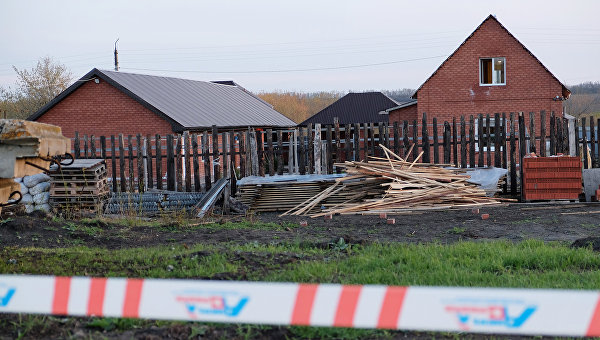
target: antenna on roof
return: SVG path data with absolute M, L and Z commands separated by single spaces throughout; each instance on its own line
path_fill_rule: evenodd
M 118 37 L 114 44 L 115 48 L 114 49 L 114 67 L 115 71 L 119 71 L 118 60 L 117 41 L 118 43 L 119 39 Z

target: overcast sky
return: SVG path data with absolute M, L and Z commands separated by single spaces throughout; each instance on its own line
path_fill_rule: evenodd
M 121 71 L 169 76 L 201 80 L 234 80 L 252 91 L 288 90 L 292 91 L 349 90 L 354 91 L 417 88 L 489 14 L 493 14 L 566 85 L 600 80 L 600 19 L 600 1 L 529 0 L 487 1 L 479 0 L 427 1 L 345 0 L 341 1 L 311 0 L 294 1 L 272 0 L 232 1 L 156 1 L 94 0 L 56 1 L 2 0 L 0 4 L 0 86 L 10 86 L 17 80 L 12 67 L 31 69 L 40 57 L 49 56 L 65 64 L 78 79 L 93 68 L 113 69 L 113 47 L 117 37 Z

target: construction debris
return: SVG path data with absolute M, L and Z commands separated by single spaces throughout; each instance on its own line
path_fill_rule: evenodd
M 334 214 L 384 213 L 389 214 L 409 211 L 478 206 L 499 204 L 507 199 L 487 197 L 485 191 L 477 185 L 468 182 L 470 176 L 466 175 L 464 169 L 449 169 L 439 165 L 424 163 L 417 163 L 418 158 L 412 162 L 406 161 L 382 145 L 386 158 L 374 158 L 368 162 L 347 162 L 336 165 L 346 169 L 347 176 L 336 179 L 334 184 L 281 215 L 305 215 L 310 214 L 311 217 L 328 216 Z M 334 195 L 342 195 L 350 199 L 329 207 L 318 213 L 309 214 L 314 207 Z M 373 188 L 374 183 L 382 189 L 379 195 Z

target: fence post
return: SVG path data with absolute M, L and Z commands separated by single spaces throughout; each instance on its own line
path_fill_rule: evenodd
M 350 161 L 352 152 L 351 145 L 351 124 L 345 124 L 345 159 L 346 161 Z
M 183 171 L 182 146 L 182 137 L 179 133 L 174 137 L 176 138 L 175 157 L 175 164 L 176 186 L 176 191 L 180 191 L 180 192 L 184 191 L 184 180 Z
M 393 149 L 395 154 L 398 155 L 399 155 L 399 151 L 400 143 L 398 129 L 399 129 L 399 125 L 398 121 L 395 121 L 393 124 L 393 132 L 394 144 Z
M 450 125 L 446 120 L 444 123 L 443 144 L 443 150 L 444 164 L 450 164 L 451 162 L 451 132 Z
M 74 155 L 76 159 L 79 159 L 80 157 L 80 140 L 78 131 L 75 131 L 74 144 Z
M 405 161 L 409 161 L 410 154 L 408 153 L 410 149 L 409 134 L 409 124 L 407 120 L 403 121 L 403 142 L 404 146 L 403 155 Z
M 327 168 L 326 174 L 332 174 L 333 172 L 333 160 L 332 153 L 333 155 L 332 131 L 332 127 L 331 125 L 327 125 L 326 130 L 326 136 L 327 140 L 326 143 L 327 147 L 326 154 L 327 165 L 326 170 Z
M 191 157 L 190 136 L 188 131 L 184 131 L 183 136 L 184 141 L 183 142 L 185 162 L 184 161 L 185 169 L 185 192 L 192 192 L 192 187 L 191 178 L 192 172 L 190 159 Z
M 574 127 L 574 141 L 575 155 L 580 158 L 579 139 L 579 127 L 578 120 L 579 119 L 576 118 L 572 119 Z M 572 147 L 572 138 L 569 138 L 569 149 L 573 148 Z M 569 137 L 571 137 L 571 132 L 569 128 Z
M 133 152 L 132 135 L 128 135 L 128 163 L 129 169 L 128 167 L 129 173 L 129 191 L 131 192 L 135 192 L 135 173 L 133 159 Z
M 295 169 L 297 167 L 296 158 L 296 147 L 297 133 L 297 129 L 295 129 L 288 133 L 288 172 L 289 174 L 293 174 L 296 172 Z
M 322 166 L 321 161 L 322 157 L 321 152 L 322 154 L 321 128 L 321 124 L 320 123 L 316 123 L 314 127 L 314 132 L 315 130 L 314 137 L 314 170 L 316 174 L 321 174 L 322 172 Z
M 413 155 L 412 159 L 414 160 L 417 159 L 419 152 L 418 150 L 419 146 L 418 139 L 418 135 L 417 120 L 413 120 L 413 126 L 412 124 L 413 129 L 412 130 L 413 134 L 412 139 L 414 145 L 413 150 Z
M 111 134 L 111 158 L 112 184 L 112 188 L 113 192 L 118 192 L 117 180 L 116 161 L 116 149 L 115 136 Z
M 581 120 L 582 130 L 582 151 L 583 163 L 584 169 L 588 169 L 588 164 L 589 166 L 588 159 L 588 146 L 587 142 L 586 123 L 586 118 L 582 116 Z
M 335 141 L 336 149 L 335 155 L 336 153 L 336 162 L 341 162 L 342 158 L 341 136 L 339 118 L 334 116 Z M 338 168 L 338 173 L 341 169 Z
M 315 167 L 314 169 L 315 162 L 314 145 L 314 135 L 316 135 L 316 127 L 314 131 L 313 130 L 313 125 L 314 124 L 310 123 L 307 126 L 307 131 L 308 143 L 307 148 L 308 158 L 307 156 L 308 164 L 308 173 L 311 174 L 315 172 Z
M 155 142 L 156 164 L 156 185 L 157 189 L 162 190 L 163 188 L 163 184 L 162 161 L 162 138 L 159 134 L 155 134 Z
M 253 128 L 250 132 L 249 144 L 250 148 L 251 171 L 252 176 L 259 176 L 260 169 L 259 166 L 259 160 L 257 140 L 257 136 L 256 132 Z
M 475 168 L 476 163 L 475 156 L 475 129 L 474 116 L 470 114 L 469 121 L 469 164 L 471 168 Z
M 550 155 L 556 155 L 556 124 L 555 115 L 554 111 L 551 111 L 550 120 Z
M 175 165 L 173 145 L 173 134 L 167 134 L 166 139 L 166 146 L 167 168 L 167 190 L 171 191 L 175 191 Z
M 146 181 L 147 188 L 152 188 L 154 187 L 153 174 L 153 167 L 152 163 L 153 157 L 152 150 L 151 135 L 148 134 L 145 139 L 145 144 L 146 148 L 145 149 L 146 153 L 145 157 L 146 171 L 147 180 Z
M 279 175 L 283 175 L 284 164 L 283 157 L 283 133 L 281 129 L 277 131 L 278 155 L 277 174 Z
M 432 120 L 433 126 L 433 139 L 434 157 L 433 161 L 435 164 L 439 164 L 439 147 L 438 134 L 437 119 L 435 116 Z
M 537 154 L 536 149 L 536 143 L 534 119 L 534 112 L 529 112 L 530 124 L 530 131 L 529 136 L 530 144 L 529 142 L 530 148 L 530 152 L 533 153 Z
M 247 173 L 246 167 L 247 161 L 245 146 L 245 140 L 244 136 L 247 135 L 243 132 L 237 132 L 239 148 L 240 164 L 240 178 L 245 177 Z
M 143 145 L 144 145 L 142 141 L 141 134 L 138 133 L 136 136 L 137 146 L 137 168 L 138 188 L 138 192 L 144 192 L 145 185 L 144 182 L 144 168 Z
M 375 156 L 375 134 L 374 136 L 375 131 L 375 127 L 374 123 L 370 123 L 369 125 L 368 123 L 369 128 L 369 132 L 370 132 L 369 136 L 370 140 L 370 147 L 371 151 L 370 154 L 371 156 Z M 368 158 L 367 156 L 367 160 L 368 162 Z
M 89 158 L 88 155 L 88 136 L 86 135 L 84 135 L 84 158 Z
M 430 157 L 430 147 L 428 135 L 427 124 L 427 119 L 425 111 L 422 116 L 422 145 L 423 155 L 422 162 L 425 163 L 429 163 L 431 162 Z
M 229 139 L 228 132 L 223 132 L 221 133 L 222 141 L 222 156 L 223 174 L 222 178 L 231 178 L 230 176 L 229 159 L 228 143 Z M 229 202 L 225 202 L 225 204 L 227 203 Z
M 504 112 L 502 113 L 501 124 L 501 140 L 502 162 L 502 168 L 507 169 L 508 169 L 507 154 L 507 138 L 506 117 L 506 113 Z M 506 180 L 504 182 L 503 189 L 503 193 L 507 193 L 508 189 L 508 184 Z
M 354 127 L 353 135 L 354 145 L 354 156 L 353 160 L 356 161 L 360 161 L 360 124 L 355 122 Z
M 101 136 L 100 138 L 101 152 L 101 157 L 102 159 L 106 159 L 106 138 L 105 136 Z
M 478 116 L 478 136 L 477 140 L 478 144 L 478 166 L 480 167 L 484 167 L 484 155 L 485 153 L 484 149 L 484 145 L 485 143 L 483 142 L 484 138 L 483 119 L 483 114 L 480 113 Z
M 266 129 L 267 137 L 268 158 L 267 161 L 268 161 L 269 173 L 270 177 L 275 175 L 275 171 L 274 167 L 275 165 L 274 158 L 273 137 L 272 139 L 273 132 L 272 134 L 272 129 Z
M 590 132 L 590 156 L 591 164 L 589 164 L 590 168 L 592 168 L 596 166 L 596 145 L 595 147 L 596 139 L 596 133 L 594 125 L 594 117 L 590 116 L 589 120 Z
M 460 160 L 461 168 L 467 168 L 466 139 L 466 131 L 465 120 L 464 115 L 461 115 L 460 120 L 460 129 L 461 139 L 460 143 L 461 145 L 460 156 Z
M 511 194 L 516 195 L 517 191 L 516 164 L 516 159 L 515 155 L 516 149 L 515 133 L 515 129 L 514 112 L 510 112 L 510 123 L 511 127 L 510 134 L 510 178 Z
M 486 131 L 486 135 L 487 155 L 486 159 L 487 161 L 487 166 L 490 167 L 492 166 L 491 155 L 491 148 L 492 144 L 491 137 L 491 124 L 490 113 L 486 114 L 486 127 L 487 127 Z
M 199 156 L 198 151 L 198 135 L 195 133 L 191 135 L 192 141 L 193 168 L 194 180 L 194 191 L 196 192 L 200 192 L 201 190 L 200 173 L 199 174 L 200 168 L 198 157 Z
M 299 127 L 298 140 L 299 140 L 298 151 L 298 163 L 299 171 L 300 175 L 305 175 L 306 173 L 306 159 L 307 159 L 305 151 L 305 146 L 304 129 L 303 127 Z
M 545 110 L 541 110 L 540 113 L 540 156 L 542 157 L 546 157 L 547 152 L 546 147 L 546 114 Z
M 124 152 L 125 154 L 124 147 L 124 138 L 123 134 L 119 134 L 119 160 L 120 184 L 121 192 L 127 192 L 126 187 L 125 166 L 125 161 L 124 156 L 125 158 Z
M 459 165 L 458 148 L 458 134 L 456 122 L 456 118 L 454 116 L 452 119 L 452 147 L 454 164 L 457 169 Z
M 92 134 L 90 137 L 90 147 L 91 153 L 90 151 L 91 158 L 96 158 L 96 153 L 97 155 L 95 141 L 95 136 Z
M 501 128 L 500 115 L 499 113 L 495 113 L 494 120 L 495 133 L 494 140 L 495 147 L 494 156 L 494 167 L 500 168 L 502 166 L 501 161 Z
M 378 139 L 378 144 L 375 148 L 376 148 L 376 152 L 377 156 L 382 157 L 384 154 L 383 150 L 379 145 L 381 145 L 385 146 L 385 127 L 383 123 L 378 121 L 377 126 L 378 124 L 378 130 L 379 134 Z
M 523 201 L 524 197 L 523 174 L 523 159 L 526 153 L 526 139 L 525 130 L 524 113 L 519 111 L 518 121 L 519 133 L 519 148 L 520 152 L 519 153 L 520 177 L 521 197 Z

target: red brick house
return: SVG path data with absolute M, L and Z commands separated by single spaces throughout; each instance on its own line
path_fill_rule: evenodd
M 417 90 L 412 97 L 416 101 L 403 104 L 387 110 L 390 122 L 420 119 L 424 111 L 430 117 L 437 117 L 438 122 L 451 121 L 453 117 L 487 114 L 517 112 L 539 112 L 544 109 L 548 114 L 553 111 L 558 117 L 563 115 L 563 101 L 569 97 L 570 91 L 520 42 L 491 14 L 472 33 L 440 66 Z
M 220 130 L 233 130 L 251 127 L 261 128 L 294 126 L 295 123 L 277 111 L 270 105 L 232 81 L 210 82 L 93 69 L 50 102 L 32 115 L 28 119 L 60 126 L 65 136 L 73 138 L 76 130 L 81 135 L 109 136 L 121 133 L 125 135 L 146 135 L 178 133 L 185 131 L 199 131 L 210 129 L 212 125 L 218 126 Z

